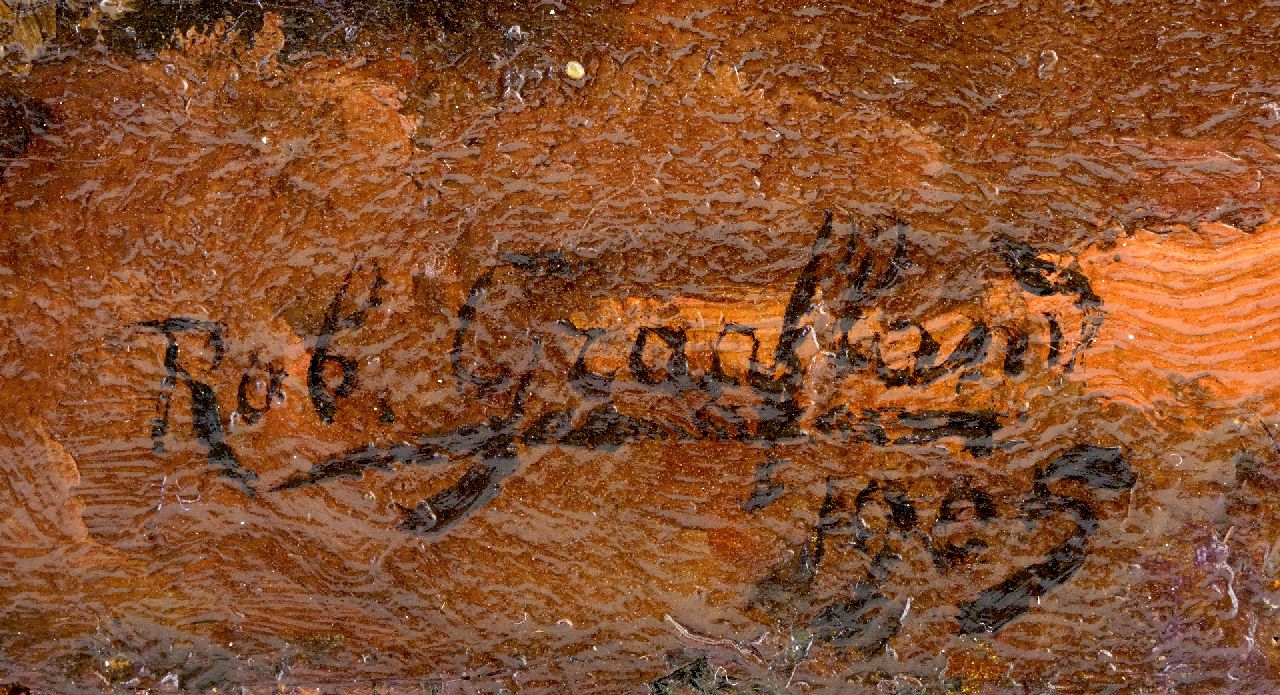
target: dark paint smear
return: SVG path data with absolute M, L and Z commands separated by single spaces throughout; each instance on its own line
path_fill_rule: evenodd
M 0 172 L 7 160 L 20 159 L 26 152 L 29 145 L 34 138 L 44 133 L 50 126 L 51 114 L 45 107 L 19 93 L 0 92 Z
M 905 605 L 890 599 L 869 583 L 860 581 L 853 587 L 851 599 L 839 601 L 825 607 L 814 617 L 809 626 L 820 639 L 836 646 L 849 648 L 862 655 L 872 655 L 880 651 L 898 632 L 901 626 L 901 618 Z
M 711 666 L 706 656 L 702 656 L 677 668 L 666 675 L 651 682 L 649 691 L 653 695 L 674 695 L 690 692 L 694 695 L 713 695 L 717 693 L 731 693 L 736 691 L 732 683 L 721 673 Z

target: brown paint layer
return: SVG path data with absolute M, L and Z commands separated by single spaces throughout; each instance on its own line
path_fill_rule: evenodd
M 1268 692 L 1277 675 L 1276 410 L 1272 288 L 1277 285 L 1277 16 L 1257 3 L 1163 7 L 1114 3 L 824 6 L 642 1 L 629 4 L 493 5 L 267 3 L 232 27 L 145 3 L 114 20 L 60 9 L 66 30 L 42 36 L 44 56 L 0 82 L 0 682 L 14 692 L 174 691 L 511 692 Z

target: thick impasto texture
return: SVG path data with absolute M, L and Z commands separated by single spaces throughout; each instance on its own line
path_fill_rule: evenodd
M 0 97 L 0 682 L 12 692 L 236 690 L 317 692 L 1274 692 L 1280 682 L 1280 428 L 1280 8 L 1263 3 L 985 2 L 950 3 L 472 2 L 0 2 L 0 39 L 9 42 Z

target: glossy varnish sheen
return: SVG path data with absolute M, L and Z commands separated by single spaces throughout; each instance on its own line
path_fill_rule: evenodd
M 1280 14 L 1260 3 L 876 3 L 856 6 L 638 1 L 630 4 L 367 3 L 136 3 L 105 14 L 65 3 L 28 43 L 43 56 L 7 55 L 0 99 L 0 683 L 41 692 L 224 690 L 322 692 L 1271 692 L 1280 681 L 1277 369 L 1280 135 Z

